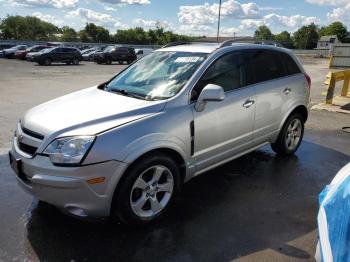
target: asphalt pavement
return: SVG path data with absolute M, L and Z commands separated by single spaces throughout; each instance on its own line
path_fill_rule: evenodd
M 350 115 L 320 111 L 311 111 L 306 127 L 304 140 L 295 156 L 283 158 L 275 155 L 267 146 L 195 178 L 185 185 L 174 206 L 166 217 L 158 223 L 144 228 L 131 228 L 109 220 L 82 221 L 65 215 L 51 206 L 40 203 L 18 187 L 14 174 L 8 164 L 7 153 L 16 121 L 28 108 L 52 98 L 99 83 L 111 76 L 123 67 L 118 65 L 105 66 L 88 63 L 78 66 L 59 66 L 41 67 L 22 61 L 0 59 L 0 233 L 0 261 L 185 261 L 313 261 L 317 236 L 316 218 L 318 206 L 318 194 L 333 177 L 341 167 L 350 161 L 350 134 L 342 131 L 342 127 L 350 125 Z M 324 69 L 324 60 L 310 60 L 310 63 L 304 61 L 306 68 L 313 72 L 312 78 L 321 80 L 319 67 Z M 314 92 L 315 100 L 321 100 L 317 91 L 323 88 L 318 84 Z

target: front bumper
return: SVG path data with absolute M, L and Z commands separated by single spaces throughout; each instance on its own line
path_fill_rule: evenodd
M 39 199 L 58 207 L 71 214 L 84 217 L 106 217 L 110 215 L 110 208 L 115 188 L 121 176 L 126 168 L 126 164 L 118 161 L 109 161 L 90 165 L 75 167 L 66 167 L 56 166 L 52 164 L 48 157 L 40 155 L 36 155 L 32 158 L 26 158 L 17 152 L 13 146 L 10 153 L 15 159 L 20 159 L 21 163 L 21 171 L 22 175 L 17 175 L 18 184 L 27 192 Z M 102 176 L 106 178 L 102 183 L 94 184 L 89 184 L 87 180 Z

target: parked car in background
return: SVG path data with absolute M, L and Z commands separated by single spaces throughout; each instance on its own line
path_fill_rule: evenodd
M 123 64 L 125 61 L 128 65 L 137 59 L 134 48 L 126 47 L 112 46 L 108 46 L 105 50 L 101 52 L 95 53 L 94 57 L 94 61 L 99 64 L 105 63 L 106 64 L 110 64 L 115 61 L 119 63 L 119 64 Z
M 37 52 L 43 49 L 48 48 L 48 46 L 42 45 L 36 45 L 31 47 L 30 47 L 24 50 L 19 50 L 15 52 L 15 56 L 17 59 L 21 59 L 23 60 L 25 59 L 27 54 L 31 52 Z
M 99 51 L 94 49 L 88 52 L 84 52 L 86 53 L 82 54 L 83 61 L 93 61 L 94 57 L 94 54 L 98 53 L 96 52 L 101 52 Z
M 26 45 L 19 45 L 15 46 L 11 48 L 2 50 L 3 57 L 8 58 L 13 58 L 15 57 L 15 53 L 18 51 L 23 50 L 25 50 L 29 47 Z
M 139 59 L 146 55 L 147 55 L 155 50 L 151 49 L 152 48 L 141 48 L 139 49 L 135 49 L 135 54 L 136 52 L 137 59 Z
M 96 50 L 95 48 L 90 48 L 88 49 L 80 50 L 80 51 L 82 55 L 90 52 Z
M 19 185 L 42 201 L 52 204 L 76 216 L 112 217 L 130 224 L 146 224 L 162 216 L 170 206 L 182 184 L 207 171 L 268 144 L 277 154 L 287 156 L 295 153 L 302 141 L 309 108 L 311 80 L 292 51 L 277 47 L 249 44 L 234 44 L 230 41 L 215 45 L 186 45 L 172 46 L 156 50 L 98 86 L 94 86 L 45 103 L 29 110 L 17 125 L 10 154 L 10 162 L 17 175 Z
M 69 64 L 78 65 L 81 60 L 82 60 L 82 56 L 79 50 L 75 48 L 69 47 L 53 47 L 55 48 L 51 48 L 45 49 L 38 53 L 32 57 L 32 61 L 36 62 L 40 65 L 51 65 L 51 63 L 59 62 Z

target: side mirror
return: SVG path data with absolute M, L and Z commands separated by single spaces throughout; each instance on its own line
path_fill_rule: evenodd
M 209 84 L 204 87 L 199 96 L 195 105 L 195 109 L 198 113 L 199 112 L 203 111 L 207 102 L 219 102 L 224 100 L 225 96 L 225 95 L 224 91 L 222 87 L 214 84 Z

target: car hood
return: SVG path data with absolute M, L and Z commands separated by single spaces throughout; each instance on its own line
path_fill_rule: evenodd
M 101 90 L 96 87 L 92 87 L 78 91 L 50 101 L 30 109 L 21 120 L 22 125 L 26 128 L 32 131 L 48 137 L 77 135 L 94 135 L 104 131 L 150 115 L 162 111 L 167 101 L 148 101 L 125 96 Z

